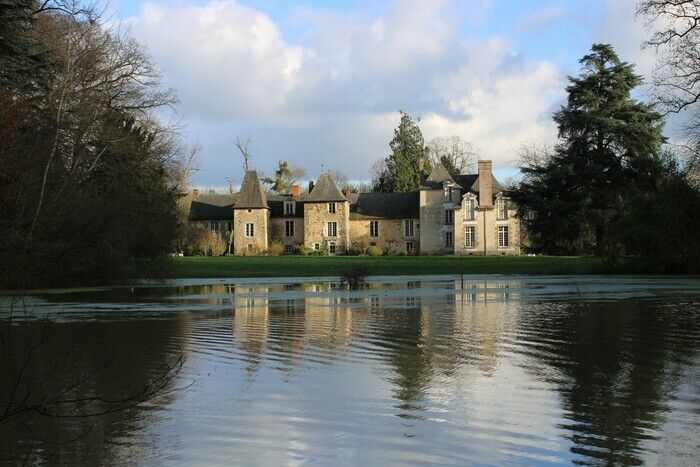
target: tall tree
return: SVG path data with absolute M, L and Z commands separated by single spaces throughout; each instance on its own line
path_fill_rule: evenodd
M 526 179 L 510 194 L 525 216 L 536 251 L 554 253 L 569 253 L 585 251 L 592 247 L 599 256 L 606 252 L 608 232 L 611 222 L 619 216 L 627 196 L 632 192 L 653 192 L 662 170 L 659 155 L 663 140 L 662 133 L 663 119 L 652 107 L 631 98 L 630 91 L 642 83 L 642 78 L 634 73 L 633 66 L 620 60 L 609 44 L 593 44 L 591 52 L 580 60 L 582 71 L 578 77 L 569 77 L 568 102 L 553 117 L 558 126 L 560 142 L 551 157 L 543 160 L 534 159 L 532 164 L 521 167 Z
M 162 87 L 160 74 L 141 46 L 118 29 L 109 27 L 80 2 L 71 0 L 9 2 L 0 0 L 0 35 L 13 43 L 0 49 L 0 69 L 0 236 L 0 284 L 18 286 L 114 279 L 129 273 L 135 259 L 148 260 L 163 256 L 170 251 L 177 231 L 177 214 L 173 208 L 181 190 L 176 190 L 180 151 L 173 132 L 158 121 L 152 109 L 175 104 L 173 92 Z M 149 218 L 162 227 L 147 228 L 138 220 Z M 112 233 L 118 241 L 105 243 Z M 129 220 L 110 224 L 110 219 Z M 109 233 L 98 227 L 109 225 Z
M 399 127 L 394 131 L 394 137 L 390 143 L 391 153 L 385 160 L 385 165 L 376 177 L 374 191 L 381 192 L 405 192 L 418 190 L 422 173 L 420 165 L 427 165 L 429 152 L 418 124 L 419 119 L 414 120 L 406 111 L 401 110 Z M 424 171 L 428 171 L 428 167 L 423 167 Z
M 264 177 L 263 182 L 272 185 L 272 190 L 278 193 L 283 194 L 289 193 L 293 185 L 306 175 L 305 169 L 298 167 L 290 166 L 288 161 L 279 161 L 278 166 L 278 170 L 276 170 L 274 178 L 270 177 Z
M 428 144 L 431 164 L 441 163 L 453 177 L 469 170 L 473 169 L 476 161 L 476 152 L 474 146 L 469 142 L 458 136 L 454 135 L 447 137 L 440 137 L 432 139 Z

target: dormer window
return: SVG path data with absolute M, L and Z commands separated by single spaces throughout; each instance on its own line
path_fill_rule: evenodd
M 465 202 L 466 206 L 465 207 L 465 220 L 466 220 L 470 221 L 475 219 L 476 205 L 476 200 L 473 198 L 468 198 Z
M 502 197 L 497 199 L 497 211 L 499 220 L 503 220 L 508 219 L 509 215 L 509 202 L 508 198 Z
M 284 201 L 284 215 L 294 215 L 295 213 L 295 201 Z
M 328 212 L 333 214 L 336 213 L 336 203 L 334 202 L 329 202 L 328 205 Z

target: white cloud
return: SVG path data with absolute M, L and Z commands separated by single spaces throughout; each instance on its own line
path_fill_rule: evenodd
M 532 12 L 527 15 L 520 20 L 517 26 L 520 30 L 529 31 L 535 31 L 539 30 L 553 21 L 560 18 L 564 15 L 565 11 L 563 4 L 559 3 L 554 3 L 543 8 Z
M 480 156 L 493 159 L 497 168 L 512 163 L 515 148 L 528 139 L 553 138 L 552 105 L 560 99 L 564 87 L 561 74 L 550 62 L 531 60 L 514 50 L 512 44 L 500 37 L 466 40 L 462 28 L 474 19 L 464 16 L 468 10 L 446 1 L 398 1 L 376 16 L 302 8 L 289 18 L 289 23 L 304 32 L 294 41 L 285 38 L 283 28 L 264 13 L 231 0 L 212 1 L 201 6 L 160 3 L 147 4 L 131 23 L 136 38 L 145 43 L 181 97 L 183 119 L 190 124 L 190 134 L 204 146 L 203 166 L 198 183 L 221 186 L 224 176 L 241 172 L 233 157 L 230 142 L 237 135 L 252 136 L 258 169 L 271 171 L 276 160 L 284 159 L 307 168 L 311 176 L 317 174 L 321 164 L 345 171 L 352 179 L 368 178 L 373 161 L 388 154 L 388 144 L 398 120 L 397 109 L 403 108 L 419 116 L 426 138 L 458 134 L 473 142 L 481 151 Z M 479 11 L 484 12 L 490 2 L 478 2 Z
M 282 110 L 288 92 L 294 87 L 305 54 L 301 47 L 288 45 L 282 40 L 279 28 L 268 16 L 233 1 L 213 1 L 202 6 L 167 6 L 163 4 L 148 4 L 143 7 L 141 16 L 131 22 L 135 36 L 146 44 L 180 95 L 185 116 L 194 116 L 228 120 L 273 116 Z

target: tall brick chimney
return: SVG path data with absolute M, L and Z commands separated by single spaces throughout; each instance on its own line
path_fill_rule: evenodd
M 493 189 L 492 166 L 492 161 L 488 160 L 478 160 L 478 177 L 479 199 L 479 203 L 480 207 L 493 207 Z
M 309 181 L 308 184 L 308 189 L 309 193 L 313 190 L 314 184 L 314 182 L 313 181 Z
M 291 194 L 293 198 L 299 198 L 301 195 L 301 185 L 296 184 L 291 186 Z

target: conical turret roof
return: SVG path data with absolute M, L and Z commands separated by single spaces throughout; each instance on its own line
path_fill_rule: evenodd
M 256 171 L 247 171 L 244 177 L 239 193 L 238 193 L 234 209 L 251 209 L 268 208 L 267 200 L 265 192 L 259 179 Z

